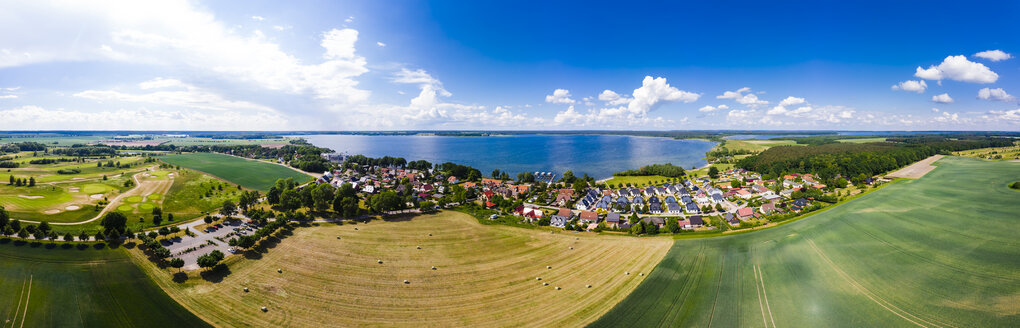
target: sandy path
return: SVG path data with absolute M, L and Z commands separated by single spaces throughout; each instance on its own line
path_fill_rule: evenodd
M 917 162 L 892 173 L 885 176 L 892 177 L 916 179 L 921 177 L 936 167 L 930 164 L 944 157 L 943 155 L 933 155 L 933 156 Z
M 121 204 L 123 198 L 137 195 L 144 196 L 153 193 L 160 193 L 165 195 L 173 183 L 173 179 L 163 180 L 153 180 L 143 181 L 139 179 L 144 175 L 146 175 L 146 171 L 142 171 L 132 176 L 136 186 L 132 189 L 117 196 L 111 200 L 108 205 L 101 210 L 94 218 L 88 220 L 76 222 L 51 222 L 50 225 L 77 225 L 87 223 L 101 219 L 108 211 L 114 210 Z M 22 220 L 22 222 L 38 224 L 40 222 L 28 220 Z

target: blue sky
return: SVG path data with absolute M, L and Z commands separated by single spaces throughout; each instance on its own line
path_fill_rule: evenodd
M 1020 7 L 1017 2 L 861 1 L 835 3 L 814 1 L 773 3 L 747 2 L 491 2 L 333 1 L 299 2 L 257 1 L 63 2 L 0 2 L 0 55 L 0 130 L 51 129 L 291 130 L 501 129 L 521 130 L 623 129 L 648 130 L 732 129 L 947 130 L 1020 130 L 1020 39 L 1016 38 Z

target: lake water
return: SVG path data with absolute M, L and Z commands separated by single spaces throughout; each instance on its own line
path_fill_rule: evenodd
M 519 135 L 495 137 L 394 136 L 346 135 L 301 135 L 314 145 L 350 155 L 360 154 L 371 157 L 391 156 L 404 158 L 409 161 L 422 159 L 434 163 L 452 162 L 475 167 L 486 177 L 495 169 L 510 172 L 512 177 L 521 172 L 552 172 L 560 176 L 564 171 L 571 170 L 578 176 L 587 174 L 598 179 L 611 177 L 614 172 L 638 168 L 643 165 L 669 163 L 689 169 L 706 165 L 704 156 L 716 143 L 702 140 L 679 140 L 664 138 L 605 135 Z

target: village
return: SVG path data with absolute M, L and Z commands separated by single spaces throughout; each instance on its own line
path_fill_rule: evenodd
M 681 177 L 644 185 L 624 184 L 613 186 L 603 182 L 554 180 L 551 172 L 537 172 L 519 175 L 524 179 L 512 180 L 506 174 L 492 178 L 479 178 L 472 182 L 453 175 L 446 176 L 439 168 L 415 169 L 395 166 L 365 165 L 346 167 L 326 173 L 316 180 L 317 184 L 329 183 L 337 188 L 346 183 L 353 187 L 365 199 L 385 191 L 393 191 L 405 201 L 405 208 L 438 209 L 463 204 L 487 210 L 485 219 L 528 225 L 547 226 L 578 231 L 621 231 L 641 234 L 650 230 L 676 233 L 684 231 L 722 231 L 754 228 L 785 220 L 838 202 L 841 197 L 859 193 L 863 188 L 892 180 L 871 178 L 864 179 L 859 187 L 837 176 L 838 186 L 827 186 L 814 175 L 793 173 L 774 178 L 738 168 L 718 172 L 717 176 Z M 328 158 L 339 163 L 340 158 Z

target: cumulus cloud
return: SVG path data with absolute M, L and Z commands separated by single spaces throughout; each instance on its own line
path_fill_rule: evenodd
M 570 99 L 571 95 L 569 91 L 565 89 L 555 89 L 552 95 L 546 95 L 545 101 L 549 103 L 560 104 L 573 104 L 577 102 L 573 99 Z
M 752 89 L 746 86 L 735 91 L 725 91 L 723 94 L 716 97 L 718 99 L 732 99 L 739 103 L 751 108 L 757 108 L 769 104 L 769 102 L 758 98 L 756 94 L 748 92 Z
M 987 50 L 974 54 L 974 56 L 995 62 L 1012 58 L 1012 55 L 1001 50 Z
M 251 19 L 257 21 L 264 21 L 265 19 L 264 17 L 255 15 L 257 16 L 251 16 Z
M 932 101 L 938 103 L 953 103 L 954 99 L 949 96 L 947 92 L 942 94 L 936 95 L 932 97 Z
M 789 96 L 783 100 L 778 104 L 781 106 L 792 106 L 801 104 L 805 103 L 805 99 L 791 96 Z
M 999 101 L 1008 102 L 1012 102 L 1018 100 L 1013 96 L 1008 94 L 1004 89 L 1000 88 L 992 89 L 988 88 L 984 88 L 979 90 L 977 98 L 987 100 Z
M 377 46 L 380 47 L 386 47 L 386 44 L 382 42 L 376 42 Z
M 599 95 L 599 99 L 609 104 L 618 104 L 620 106 L 595 109 L 590 110 L 586 113 L 580 113 L 572 106 L 565 111 L 559 112 L 552 121 L 557 124 L 570 123 L 591 126 L 603 126 L 607 124 L 625 124 L 633 126 L 654 127 L 662 127 L 671 122 L 661 117 L 650 117 L 649 113 L 665 103 L 674 102 L 682 102 L 687 103 L 695 101 L 699 98 L 699 94 L 678 89 L 668 84 L 666 78 L 646 76 L 642 81 L 642 85 L 633 91 L 629 98 L 606 89 Z M 569 97 L 569 92 L 564 94 Z
M 622 105 L 627 104 L 633 99 L 631 98 L 624 97 L 615 92 L 607 89 L 598 95 L 598 99 L 605 102 L 607 105 L 614 106 Z
M 927 86 L 926 82 L 923 80 L 909 80 L 898 83 L 890 88 L 893 90 L 899 90 L 919 93 L 923 93 L 926 90 Z
M 258 112 L 184 110 L 158 110 L 140 109 L 132 110 L 124 109 L 95 112 L 85 112 L 61 109 L 47 109 L 37 106 L 23 106 L 0 111 L 0 130 L 74 130 L 90 127 L 102 126 L 107 129 L 124 130 L 175 130 L 185 127 L 196 130 L 238 130 L 238 122 L 244 122 L 244 129 L 270 131 L 282 129 L 289 122 L 287 118 L 274 113 Z
M 699 108 L 700 113 L 701 112 L 710 112 L 718 110 L 724 110 L 730 108 L 726 105 L 724 105 L 712 106 L 709 105 Z
M 942 112 L 942 115 L 934 117 L 932 121 L 943 123 L 958 123 L 960 122 L 960 118 L 958 113 L 954 113 Z
M 965 82 L 976 83 L 992 83 L 998 80 L 998 75 L 983 64 L 969 61 L 966 57 L 962 55 L 946 57 L 943 62 L 936 66 L 930 66 L 927 70 L 920 67 L 916 68 L 915 76 L 927 80 L 939 80 L 948 79 Z
M 988 112 L 988 114 L 982 117 L 989 120 L 998 121 L 1003 121 L 1013 123 L 1020 123 L 1020 108 L 1017 109 L 1004 111 L 997 111 L 993 110 Z

